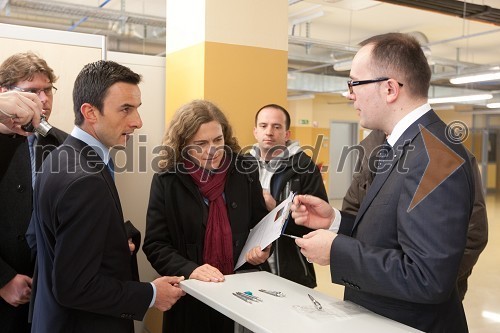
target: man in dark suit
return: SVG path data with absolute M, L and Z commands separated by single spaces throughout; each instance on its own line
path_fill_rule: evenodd
M 15 127 L 15 132 L 1 124 L 0 133 L 0 268 L 0 318 L 1 332 L 29 333 L 28 312 L 34 264 L 25 236 L 32 213 L 32 187 L 36 172 L 40 168 L 42 161 L 49 153 L 63 142 L 67 134 L 53 127 L 46 136 L 20 131 L 19 124 L 12 123 Z M 6 59 L 0 66 L 0 94 L 17 94 L 17 107 L 27 113 L 38 104 L 43 110 L 44 115 L 48 120 L 52 110 L 53 94 L 55 90 L 53 85 L 57 79 L 53 71 L 44 60 L 31 52 L 15 54 Z M 19 118 L 12 118 L 17 122 Z
M 137 109 L 141 106 L 140 76 L 128 68 L 111 61 L 99 61 L 85 66 L 76 79 L 73 92 L 75 126 L 67 140 L 46 159 L 35 185 L 35 205 L 31 223 L 35 231 L 38 266 L 38 274 L 32 331 L 38 333 L 104 332 L 123 333 L 133 333 L 133 320 L 142 320 L 148 308 L 154 306 L 162 311 L 168 310 L 184 293 L 178 286 L 183 277 L 161 277 L 150 283 L 142 283 L 134 279 L 137 275 L 137 267 L 130 252 L 120 201 L 114 182 L 113 163 L 108 151 L 112 147 L 124 147 L 129 136 L 143 125 Z
M 360 116 L 360 126 L 371 129 L 378 129 L 388 134 L 388 141 L 384 155 L 380 154 L 375 176 L 355 218 L 337 212 L 326 202 L 311 196 L 297 196 L 292 211 L 297 224 L 329 230 L 316 230 L 295 241 L 304 255 L 312 261 L 322 265 L 330 264 L 332 281 L 345 286 L 344 298 L 379 314 L 426 332 L 468 332 L 466 319 L 456 286 L 458 270 L 465 248 L 467 229 L 474 203 L 474 181 L 471 163 L 464 147 L 447 136 L 446 126 L 426 102 L 431 74 L 427 61 L 417 41 L 411 36 L 397 32 L 373 37 L 365 41 L 353 60 L 350 76 L 352 80 L 348 82 L 349 96 Z
M 457 282 L 457 286 L 460 299 L 463 300 L 468 288 L 468 278 L 481 253 L 486 246 L 488 239 L 488 223 L 485 200 L 483 190 L 481 176 L 476 158 L 470 151 L 467 151 L 471 162 L 474 178 L 475 192 L 474 207 L 469 221 L 466 246 L 463 257 L 460 264 Z M 343 200 L 342 207 L 342 213 L 346 213 L 356 215 L 365 196 L 368 189 L 373 181 L 375 174 L 372 172 L 377 153 L 383 145 L 386 135 L 383 131 L 377 130 L 372 130 L 370 134 L 360 142 L 358 151 L 359 153 L 352 182 Z

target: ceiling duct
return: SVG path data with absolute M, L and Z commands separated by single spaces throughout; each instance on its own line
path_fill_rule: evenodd
M 379 0 L 377 1 L 398 5 L 435 12 L 462 18 L 496 25 L 500 25 L 500 10 L 486 5 L 482 5 L 456 0 L 443 0 L 439 1 L 433 0 L 422 0 L 418 1 L 410 0 Z
M 165 18 L 128 12 L 124 10 L 113 10 L 90 6 L 59 2 L 55 2 L 24 0 L 9 0 L 4 11 L 0 12 L 0 22 L 9 24 L 30 26 L 49 29 L 104 35 L 108 37 L 108 47 L 110 51 L 126 52 L 152 55 L 165 54 L 165 42 L 166 22 Z
M 108 21 L 121 21 L 125 23 L 135 24 L 165 28 L 166 24 L 165 18 L 120 11 L 100 8 L 96 7 L 80 5 L 75 5 L 67 3 L 27 0 L 10 0 L 10 7 L 15 7 L 29 9 L 47 13 L 69 15 L 77 17 L 88 17 Z

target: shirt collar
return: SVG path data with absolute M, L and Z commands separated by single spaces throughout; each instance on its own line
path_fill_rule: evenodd
M 109 149 L 103 144 L 95 138 L 77 126 L 75 126 L 71 133 L 72 136 L 82 141 L 93 148 L 98 154 L 101 158 L 104 163 L 108 164 L 110 156 L 109 155 Z
M 409 127 L 416 121 L 426 113 L 432 109 L 429 103 L 425 103 L 409 113 L 400 120 L 395 126 L 391 134 L 387 139 L 387 140 L 391 147 L 393 147 L 397 141 L 402 135 L 406 130 Z

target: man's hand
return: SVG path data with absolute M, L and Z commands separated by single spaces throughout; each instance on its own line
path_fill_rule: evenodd
M 274 199 L 269 191 L 264 189 L 263 191 L 263 195 L 266 205 L 267 210 L 269 211 L 273 210 L 276 206 L 276 200 Z
M 29 277 L 21 274 L 17 274 L 13 279 L 8 282 L 5 286 L 0 289 L 0 295 L 6 302 L 15 307 L 26 303 L 30 301 L 32 281 L 33 280 Z
M 131 255 L 133 255 L 133 254 L 135 250 L 135 245 L 132 240 L 132 238 L 128 238 L 128 244 Z
M 189 277 L 189 279 L 196 279 L 201 281 L 210 282 L 223 282 L 225 279 L 224 275 L 216 268 L 208 264 L 204 264 L 204 265 L 198 267 L 193 271 Z
M 337 235 L 336 233 L 326 230 L 315 230 L 303 236 L 303 238 L 299 238 L 295 240 L 296 244 L 301 248 L 301 253 L 306 257 L 308 262 L 313 262 L 323 266 L 330 264 L 330 252 L 332 244 Z
M 180 289 L 179 284 L 185 277 L 175 277 L 165 276 L 157 279 L 152 282 L 156 287 L 156 297 L 155 301 L 154 306 L 161 311 L 166 311 L 170 309 L 177 301 L 181 297 L 185 295 L 185 292 Z
M 258 265 L 266 261 L 268 258 L 270 254 L 271 245 L 270 245 L 263 250 L 262 251 L 260 246 L 255 247 L 248 251 L 245 256 L 247 262 L 253 265 Z
M 335 216 L 333 208 L 324 200 L 312 195 L 295 195 L 291 209 L 292 213 L 292 217 L 297 225 L 302 225 L 311 229 L 328 229 L 330 226 Z
M 16 91 L 9 91 L 0 94 L 0 133 L 7 134 L 15 133 L 27 136 L 29 133 L 21 129 L 21 126 L 32 122 L 35 128 L 39 126 L 40 122 L 40 117 L 43 112 L 42 107 L 42 103 L 36 94 Z

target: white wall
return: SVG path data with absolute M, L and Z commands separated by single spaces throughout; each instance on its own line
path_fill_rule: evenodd
M 143 123 L 143 128 L 134 132 L 133 141 L 129 141 L 126 151 L 117 152 L 115 163 L 117 171 L 121 166 L 125 171 L 116 173 L 116 182 L 124 214 L 125 220 L 130 220 L 141 232 L 143 241 L 145 232 L 146 216 L 151 181 L 154 171 L 151 163 L 154 158 L 153 149 L 161 144 L 165 126 L 165 58 L 133 54 L 107 52 L 107 59 L 115 61 L 130 68 L 137 73 L 142 75 L 142 81 L 140 85 L 142 100 L 142 104 L 139 110 Z M 141 281 L 153 281 L 158 275 L 147 260 L 142 248 L 138 253 L 139 270 Z M 146 314 L 145 323 L 149 324 L 148 331 L 155 332 L 151 326 L 158 328 L 161 324 L 161 318 L 153 309 Z M 143 331 L 143 323 L 136 322 L 136 332 Z
M 74 80 L 85 64 L 102 59 L 105 53 L 105 36 L 91 35 L 79 33 L 44 29 L 29 27 L 0 24 L 0 63 L 10 56 L 15 53 L 32 51 L 45 60 L 59 78 L 54 85 L 59 89 L 54 96 L 52 112 L 49 122 L 53 125 L 65 131 L 71 131 L 74 121 L 72 97 L 72 91 Z

